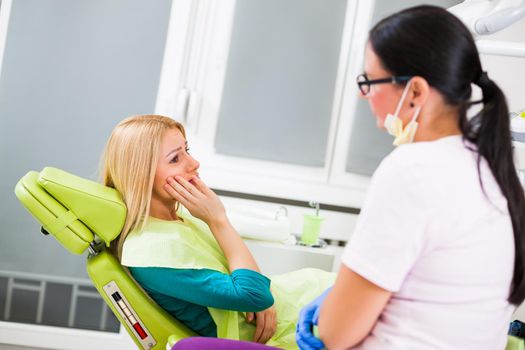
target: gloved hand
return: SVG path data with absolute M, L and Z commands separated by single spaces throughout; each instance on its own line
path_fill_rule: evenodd
M 322 303 L 332 288 L 328 288 L 319 296 L 314 300 L 308 304 L 301 310 L 296 330 L 296 340 L 298 345 L 301 350 L 315 350 L 324 349 L 325 347 L 321 340 L 314 336 L 313 331 L 313 325 L 317 326 L 319 317 L 320 307 Z

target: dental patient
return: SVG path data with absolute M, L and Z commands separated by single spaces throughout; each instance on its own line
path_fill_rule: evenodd
M 106 146 L 103 158 L 103 182 L 120 192 L 128 209 L 125 225 L 113 250 L 137 281 L 160 306 L 199 335 L 253 341 L 287 349 L 296 349 L 295 330 L 300 309 L 334 282 L 335 274 L 313 269 L 305 269 L 269 278 L 261 274 L 256 262 L 241 238 L 230 223 L 220 199 L 198 176 L 199 163 L 190 155 L 183 125 L 167 117 L 154 115 L 144 115 L 127 118 L 115 127 Z

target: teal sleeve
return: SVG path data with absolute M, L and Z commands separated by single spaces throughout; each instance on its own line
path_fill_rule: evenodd
M 270 289 L 270 280 L 261 274 L 250 269 L 238 269 L 229 274 L 222 273 L 211 269 L 180 269 L 157 267 L 130 267 L 134 277 L 145 289 L 159 293 L 194 304 L 222 309 L 250 312 L 256 312 L 264 310 L 273 305 L 274 301 Z

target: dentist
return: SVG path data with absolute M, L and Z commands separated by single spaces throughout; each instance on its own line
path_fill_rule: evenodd
M 378 125 L 394 136 L 395 150 L 383 160 L 374 175 L 355 230 L 343 254 L 341 267 L 335 285 L 302 310 L 296 334 L 297 342 L 301 349 L 403 349 L 504 349 L 508 325 L 513 309 L 525 299 L 525 199 L 514 167 L 507 106 L 503 93 L 482 69 L 478 52 L 471 34 L 461 21 L 444 9 L 431 6 L 420 6 L 401 11 L 382 20 L 371 29 L 365 54 L 364 73 L 356 79 L 362 96 L 368 100 Z M 481 88 L 482 101 L 471 101 L 472 85 Z M 467 118 L 467 110 L 479 102 L 482 109 L 472 118 Z M 319 338 L 311 334 L 318 326 Z

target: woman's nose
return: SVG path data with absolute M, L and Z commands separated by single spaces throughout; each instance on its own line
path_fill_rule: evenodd
M 199 169 L 200 165 L 200 164 L 196 159 L 191 156 L 190 157 L 190 170 L 194 171 L 195 170 Z

